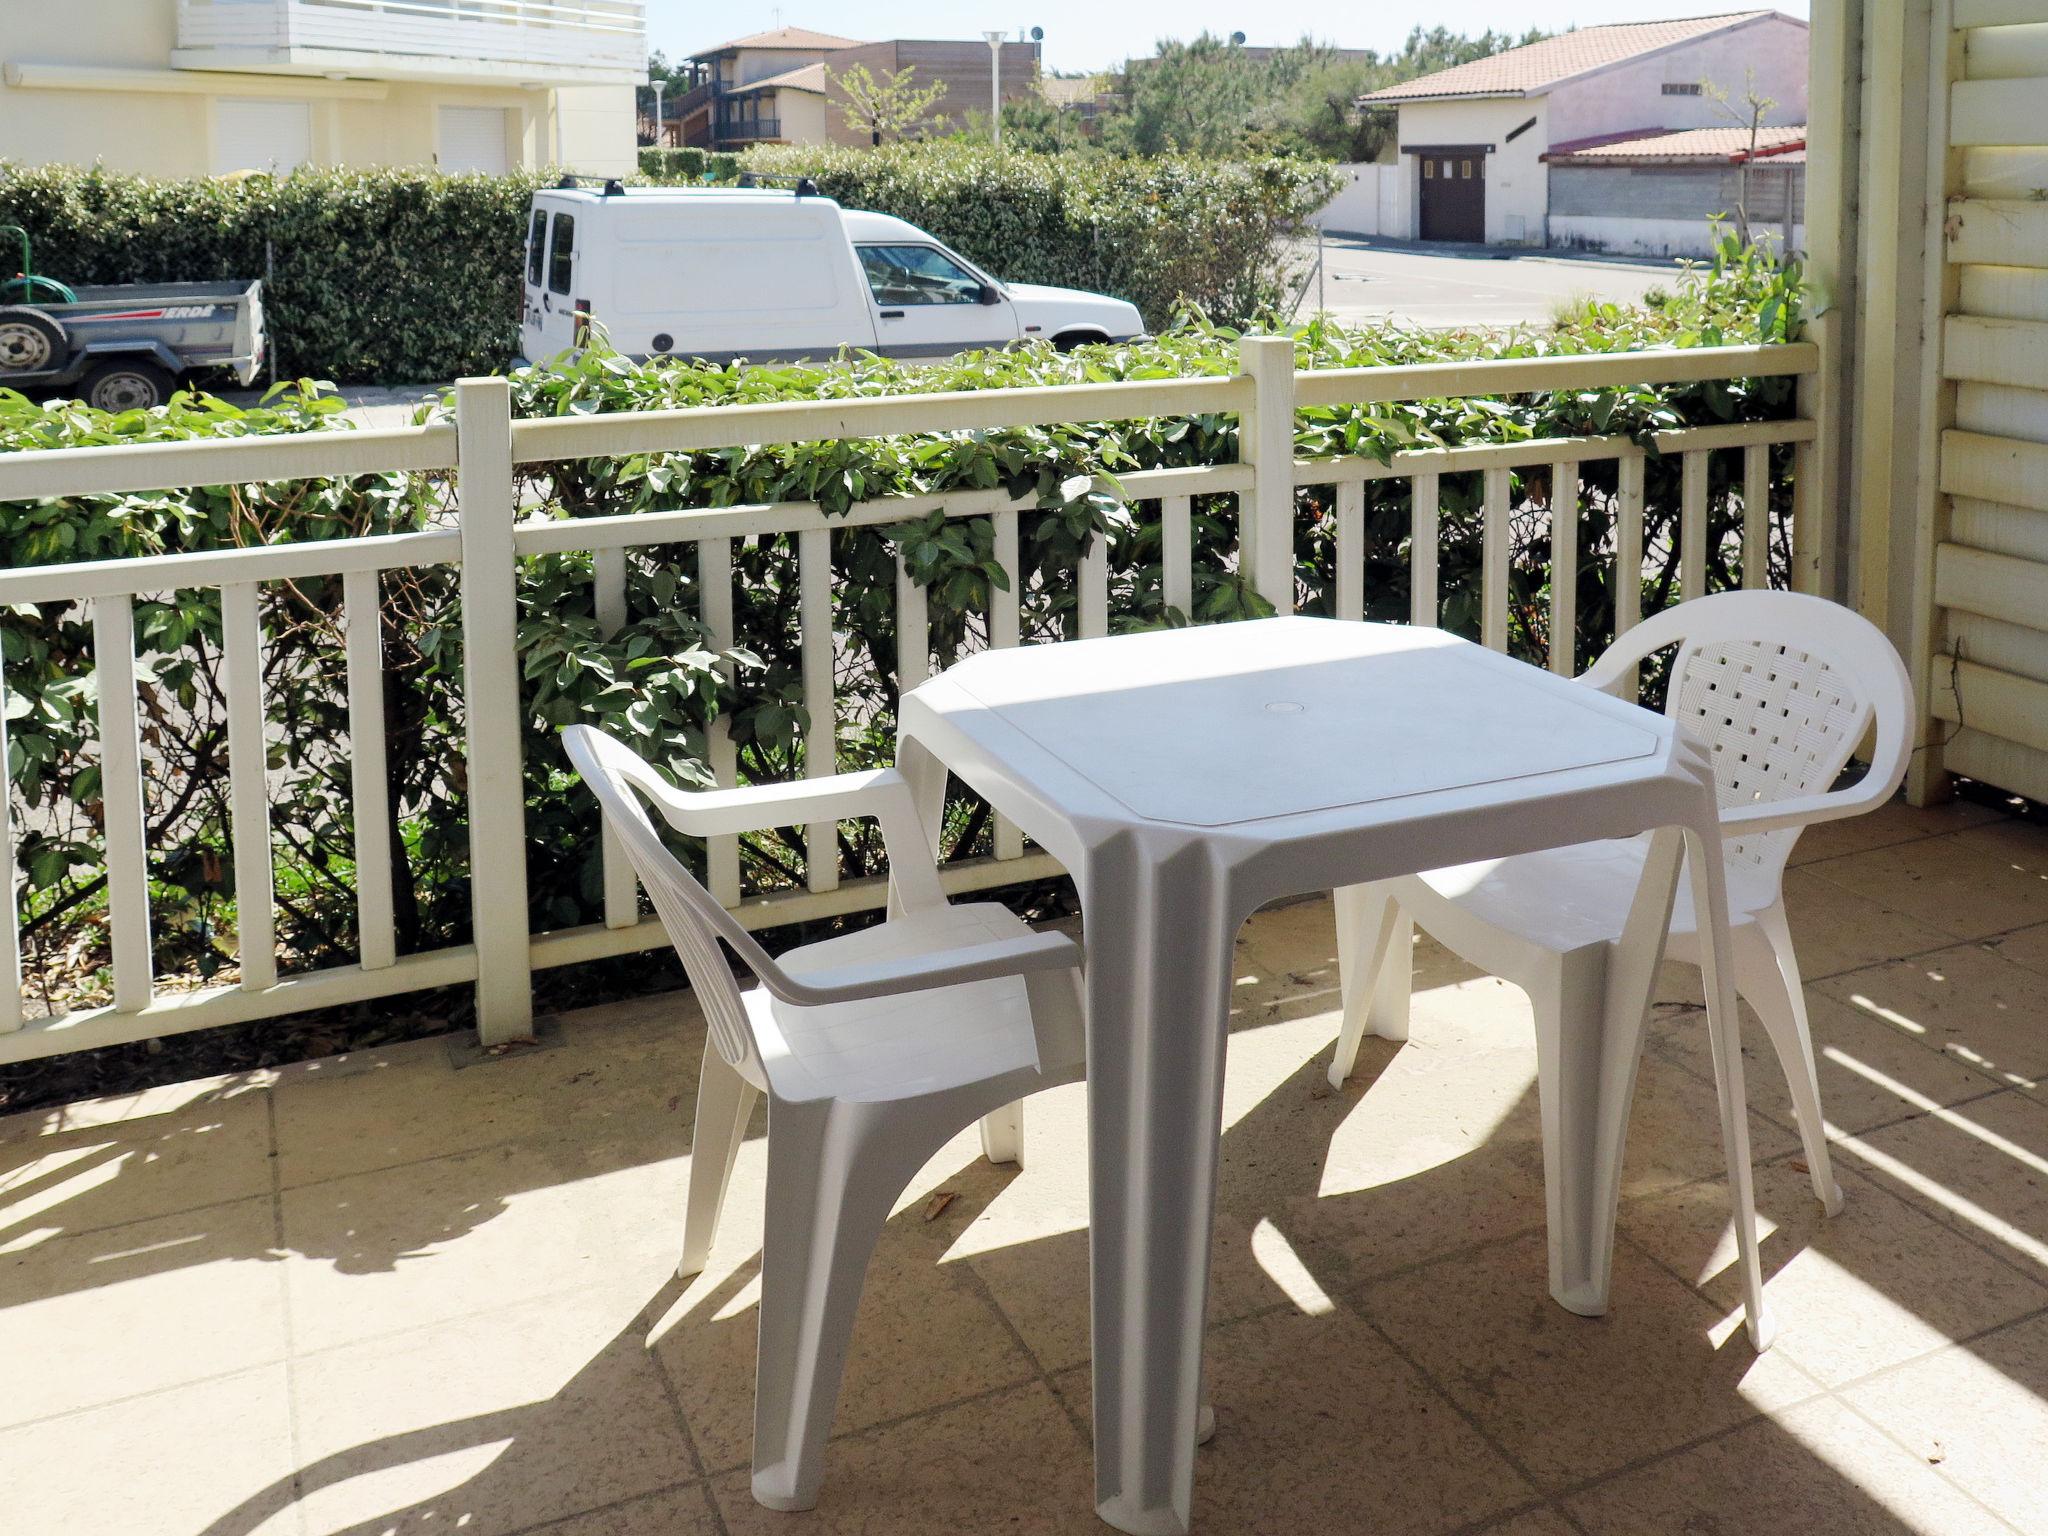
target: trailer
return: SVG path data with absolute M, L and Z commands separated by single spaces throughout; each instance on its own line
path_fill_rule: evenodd
M 225 372 L 245 387 L 254 383 L 263 360 L 266 342 L 259 281 L 197 282 L 64 287 L 38 278 L 33 286 L 18 284 L 0 308 L 0 387 L 43 393 L 70 393 L 104 410 L 144 409 L 164 403 L 175 388 L 196 374 Z

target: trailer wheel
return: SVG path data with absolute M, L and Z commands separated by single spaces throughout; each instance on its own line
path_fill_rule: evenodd
M 10 305 L 0 307 L 0 372 L 12 371 L 31 372 L 48 370 L 65 354 L 68 348 L 66 333 L 60 324 L 39 310 Z
M 86 374 L 80 386 L 80 396 L 93 408 L 113 412 L 152 408 L 165 404 L 175 387 L 175 378 L 160 365 L 147 359 L 113 359 L 98 365 Z

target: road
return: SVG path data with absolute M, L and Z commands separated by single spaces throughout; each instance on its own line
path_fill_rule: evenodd
M 1511 253 L 1496 248 L 1398 245 L 1332 236 L 1324 244 L 1323 304 L 1343 322 L 1380 322 L 1391 320 L 1426 329 L 1472 326 L 1495 327 L 1547 322 L 1566 301 L 1590 297 L 1633 304 L 1652 286 L 1672 286 L 1680 274 L 1676 262 L 1628 261 L 1545 252 Z M 1304 319 L 1317 307 L 1317 287 L 1311 278 L 1299 312 Z M 1308 245 L 1304 253 L 1312 260 L 1315 246 Z

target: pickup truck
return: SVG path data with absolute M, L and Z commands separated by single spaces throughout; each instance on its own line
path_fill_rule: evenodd
M 1036 338 L 1062 347 L 1128 339 L 1144 329 L 1139 310 L 1122 299 L 1068 289 L 1001 281 L 914 225 L 885 214 L 843 208 L 802 179 L 793 190 L 750 188 L 587 187 L 573 181 L 535 193 L 529 215 L 521 351 L 536 361 L 578 348 L 592 323 L 601 325 L 612 346 L 634 358 L 669 355 L 715 362 L 817 359 L 850 347 L 902 358 L 939 357 Z
M 68 303 L 45 298 L 0 305 L 0 387 L 43 393 L 69 393 L 105 410 L 141 409 L 164 403 L 178 383 L 196 373 L 223 369 L 245 388 L 254 382 L 264 357 L 265 340 L 260 281 L 78 286 Z

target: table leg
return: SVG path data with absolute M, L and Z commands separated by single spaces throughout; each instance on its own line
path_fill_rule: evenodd
M 1152 860 L 1127 843 L 1094 859 L 1083 886 L 1087 949 L 1093 1372 L 1097 1507 L 1104 1521 L 1139 1536 L 1181 1536 L 1190 1526 L 1194 1452 L 1201 1429 L 1202 1350 L 1221 1125 L 1221 1096 L 1233 943 L 1242 914 L 1230 910 L 1225 883 L 1199 842 Z
M 1730 1193 L 1742 1277 L 1747 1330 L 1753 1347 L 1760 1351 L 1770 1346 L 1775 1330 L 1764 1303 L 1755 1214 L 1740 1025 L 1734 987 L 1723 847 L 1717 813 L 1704 827 L 1687 827 L 1685 837 L 1695 908 L 1706 942 L 1701 947 L 1701 965 Z

